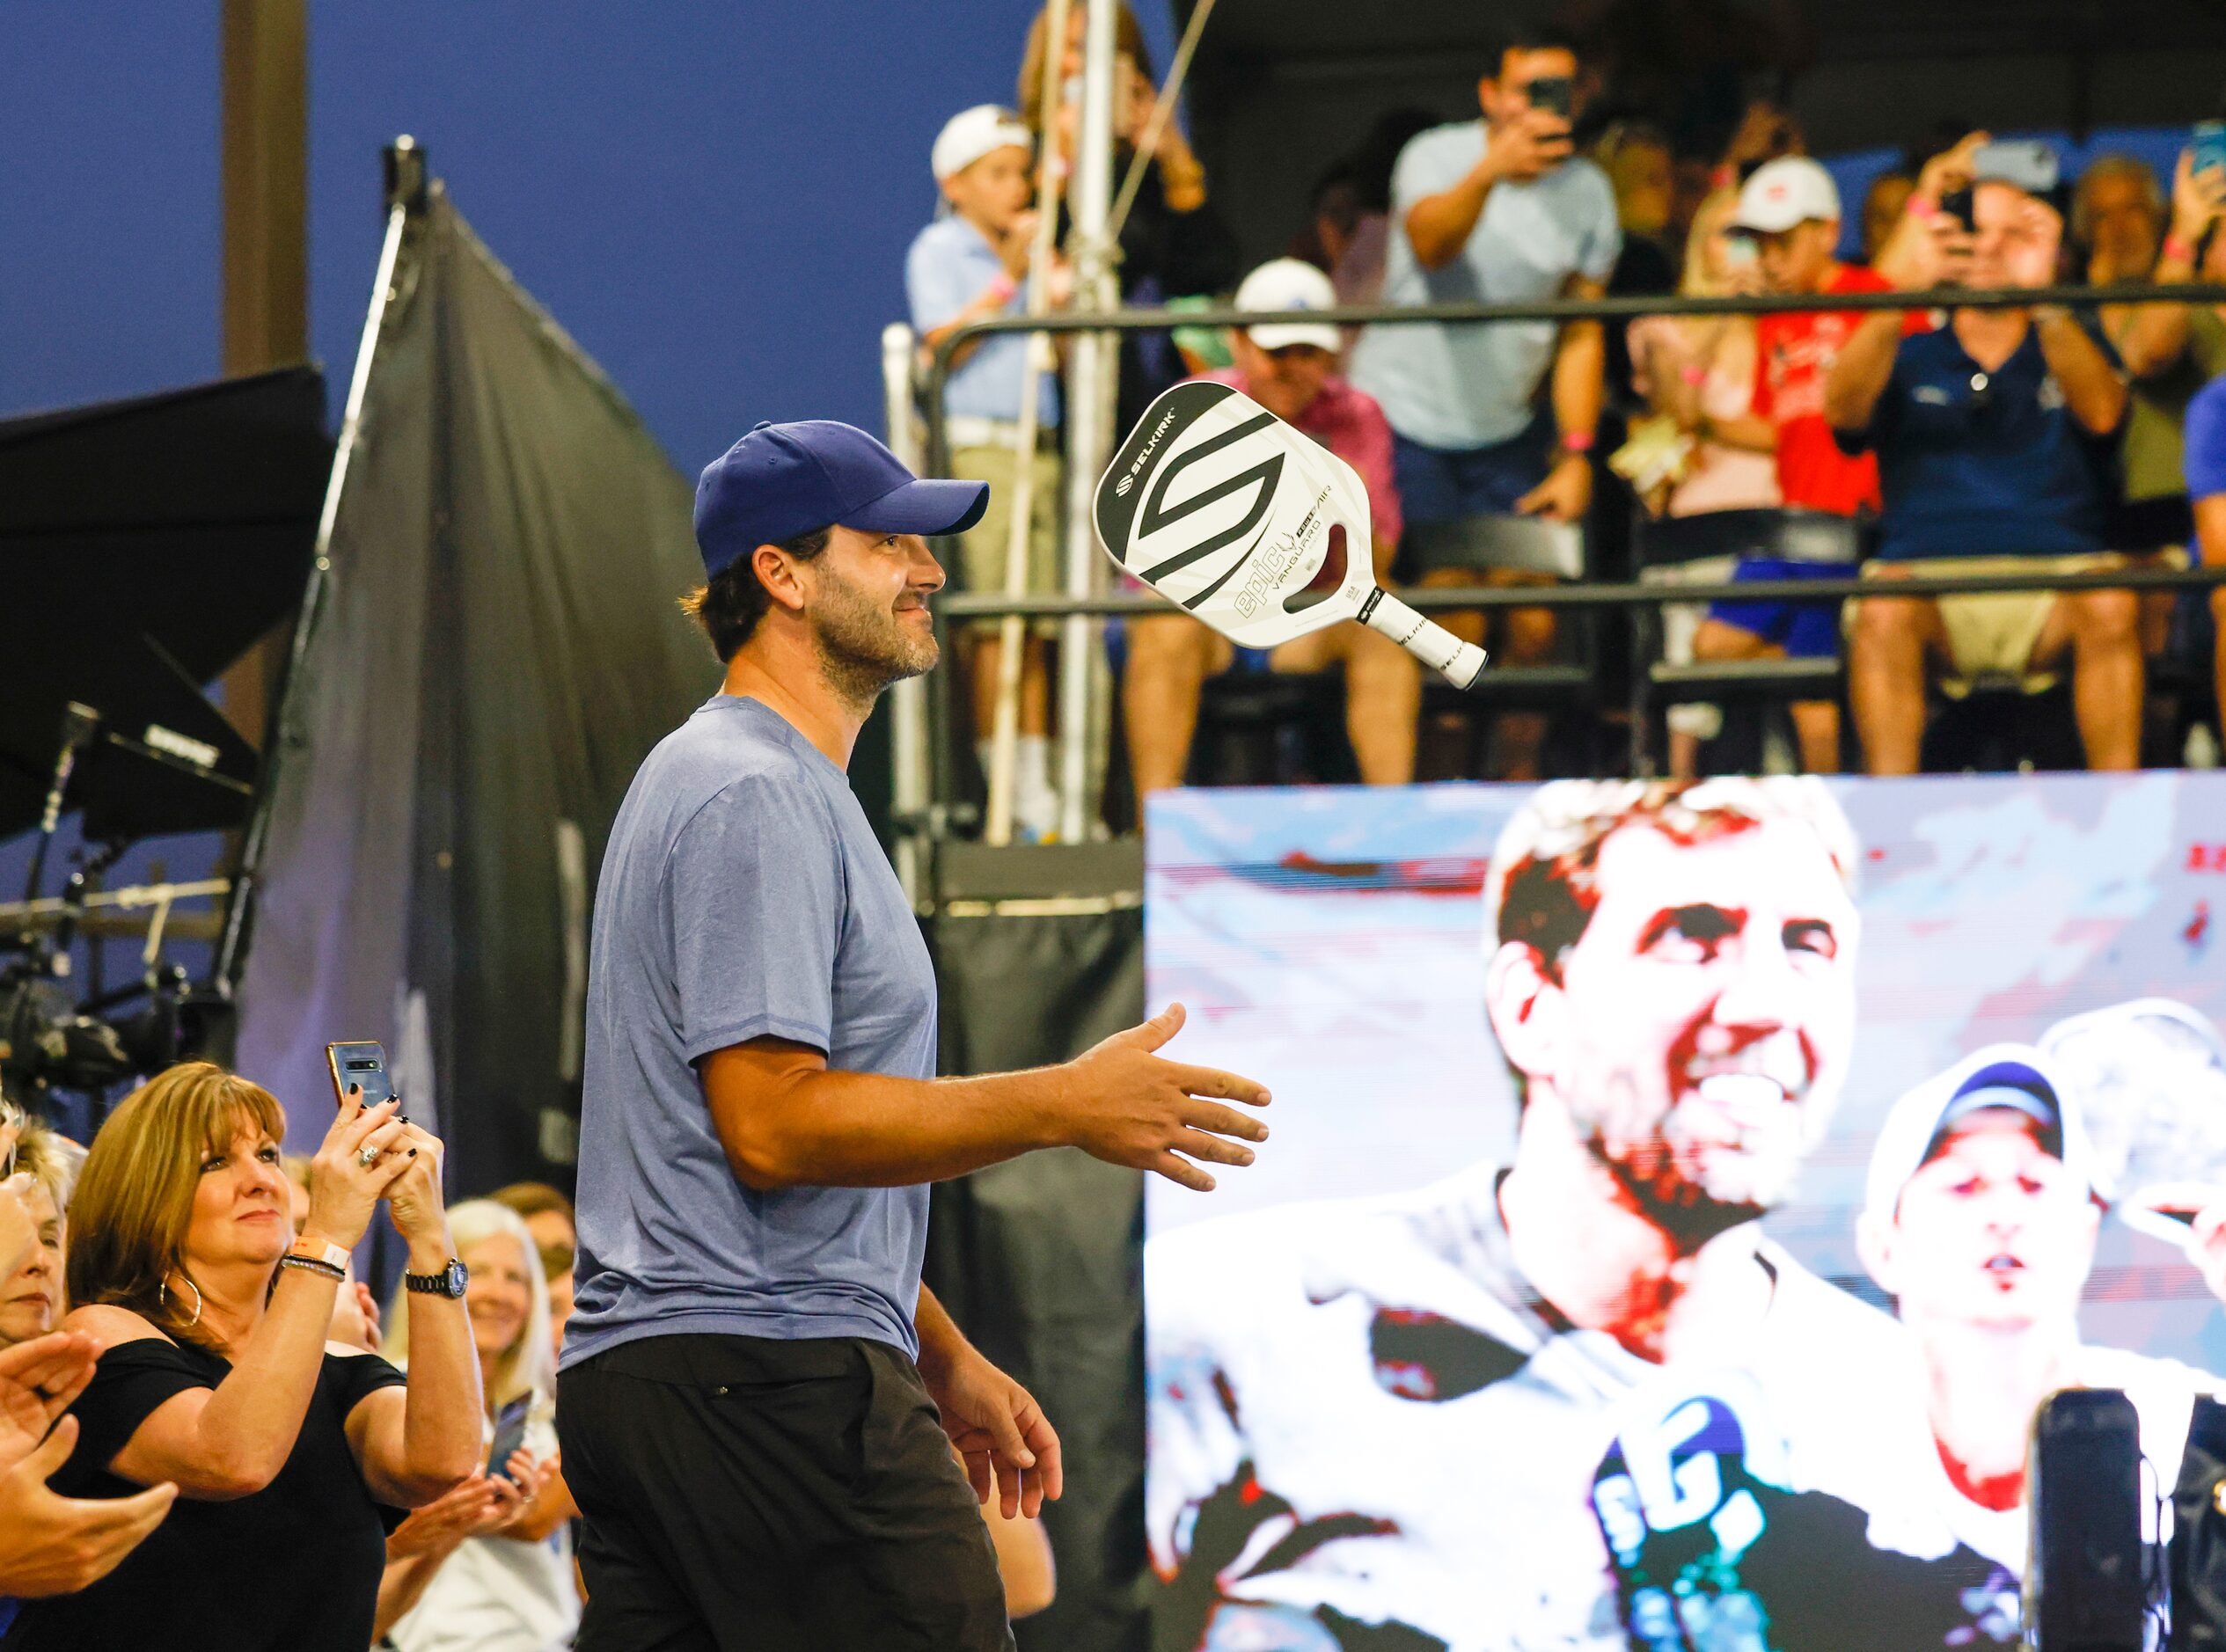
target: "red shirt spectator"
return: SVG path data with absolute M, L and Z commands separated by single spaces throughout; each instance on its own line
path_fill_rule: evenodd
M 1878 473 L 1874 455 L 1842 453 L 1824 416 L 1825 384 L 1834 362 L 1864 315 L 1856 311 L 1764 315 L 1757 321 L 1757 369 L 1752 410 L 1777 427 L 1776 464 L 1784 504 L 1843 515 L 1881 508 Z M 1886 291 L 1890 284 L 1866 266 L 1840 265 L 1819 290 L 1829 294 Z

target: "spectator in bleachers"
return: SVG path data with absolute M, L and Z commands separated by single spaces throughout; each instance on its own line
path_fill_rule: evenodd
M 1695 408 L 1695 433 L 1705 442 L 1772 457 L 1782 504 L 1847 516 L 1876 510 L 1878 498 L 1876 464 L 1868 455 L 1852 458 L 1840 450 L 1824 418 L 1826 379 L 1860 317 L 1857 312 L 1826 311 L 1764 315 L 1755 323 L 1755 372 L 1750 405 L 1742 413 L 1719 414 L 1702 405 Z M 1837 259 L 1842 209 L 1837 188 L 1825 168 L 1803 156 L 1783 156 L 1754 170 L 1740 190 L 1732 228 L 1750 240 L 1763 289 L 1773 293 L 1821 296 L 1884 290 L 1888 284 L 1874 270 Z M 1763 657 L 1829 658 L 1839 650 L 1837 604 L 1787 601 L 1759 590 L 1753 600 L 1716 603 L 1693 640 L 1695 658 L 1710 661 Z M 1839 768 L 1839 711 L 1835 703 L 1821 700 L 1796 703 L 1791 711 L 1804 768 L 1825 773 Z M 1778 588 L 1832 570 L 1764 559 L 1746 559 L 1732 571 L 1736 581 Z
M 2183 427 L 2192 397 L 2226 367 L 2226 322 L 2207 306 L 2108 305 L 2100 311 L 2104 332 L 2118 350 L 2128 377 L 2131 398 L 2120 451 L 2121 497 L 2112 530 L 2115 547 L 2164 566 L 2183 566 L 2193 531 L 2182 462 Z M 2226 252 L 2214 229 L 2226 203 L 2226 171 L 2193 172 L 2191 153 L 2180 157 L 2169 208 L 2155 175 L 2144 162 L 2126 154 L 2100 157 L 2083 173 L 2074 198 L 2070 230 L 2092 284 L 2217 279 L 2226 269 Z M 2154 657 L 2165 647 L 2175 594 L 2161 591 L 2142 594 L 2144 654 Z
M 1376 574 L 1386 580 L 1402 530 L 1400 501 L 1393 479 L 1392 433 L 1375 401 L 1336 374 L 1339 331 L 1330 324 L 1258 325 L 1232 336 L 1235 367 L 1205 376 L 1241 391 L 1353 465 L 1368 490 Z M 1123 701 L 1137 796 L 1183 784 L 1205 677 L 1228 668 L 1236 656 L 1233 644 L 1187 614 L 1164 612 L 1137 617 L 1130 621 Z M 1421 686 L 1418 666 L 1402 647 L 1366 627 L 1340 624 L 1284 644 L 1267 655 L 1268 669 L 1280 672 L 1310 672 L 1342 666 L 1347 683 L 1347 727 L 1362 778 L 1368 784 L 1399 785 L 1412 780 Z M 1262 266 L 1247 277 L 1234 300 L 1240 310 L 1281 311 L 1329 308 L 1336 299 L 1328 277 L 1310 265 L 1283 258 Z M 1334 586 L 1344 570 L 1332 557 L 1316 582 Z M 1347 546 L 1347 556 L 1368 554 L 1370 548 Z
M 2226 567 L 2226 378 L 2218 378 L 2197 393 L 2189 405 L 2186 419 L 2185 475 L 2193 508 L 2200 561 L 2208 567 Z M 2226 737 L 2226 586 L 2212 588 L 2208 599 L 2215 628 L 2215 665 L 2218 734 Z
M 1464 300 L 1507 301 L 1600 296 L 1622 249 L 1613 189 L 1595 164 L 1573 157 L 1571 131 L 1584 80 L 1574 40 L 1557 31 L 1525 29 L 1512 35 L 1478 85 L 1482 118 L 1424 131 L 1404 148 L 1395 172 L 1385 302 L 1411 304 Z M 1397 486 L 1409 524 L 1517 512 L 1579 523 L 1593 500 L 1592 454 L 1603 399 L 1604 340 L 1598 322 L 1569 324 L 1380 325 L 1365 330 L 1352 356 L 1351 379 L 1380 403 L 1394 433 Z M 1508 664 L 1538 662 L 1552 652 L 1556 628 L 1550 610 L 1505 610 L 1496 650 Z M 1498 770 L 1510 778 L 1535 778 L 1546 726 L 1540 714 L 1504 716 Z M 1421 585 L 1527 582 L 1537 576 L 1455 566 L 1410 569 Z M 1472 641 L 1484 638 L 1480 615 L 1446 617 Z M 1538 410 L 1540 391 L 1549 391 L 1549 411 Z
M 946 123 L 932 149 L 931 165 L 944 198 L 945 210 L 916 237 L 906 257 L 905 277 L 912 321 L 924 348 L 933 348 L 959 325 L 1020 311 L 1036 226 L 1031 169 L 1033 135 L 1010 111 L 984 104 L 963 111 Z M 1031 343 L 1024 334 L 1007 334 L 973 341 L 958 353 L 944 395 L 951 476 L 990 483 L 990 506 L 978 523 L 960 536 L 960 571 L 964 588 L 979 592 L 1005 590 L 1021 408 Z M 1015 820 L 1024 837 L 1043 838 L 1056 823 L 1059 800 L 1050 778 L 1048 638 L 1056 627 L 1041 621 L 1023 640 L 1015 768 Z M 1058 442 L 1060 406 L 1055 374 L 1039 376 L 1036 440 L 1028 460 L 1032 479 L 1024 594 L 1051 595 L 1064 588 L 1058 553 L 1061 506 Z M 987 769 L 987 747 L 995 721 L 1001 649 L 997 624 L 973 626 L 971 673 L 977 740 Z
M 1730 445 L 1702 430 L 1702 422 L 1735 423 L 1751 413 L 1757 376 L 1757 325 L 1754 318 L 1651 316 L 1633 323 L 1628 332 L 1637 387 L 1656 415 L 1681 438 L 1645 501 L 1652 514 L 1672 519 L 1726 510 L 1776 508 L 1781 501 L 1774 456 L 1754 448 Z M 1725 188 L 1705 201 L 1693 221 L 1679 291 L 1688 296 L 1712 296 L 1761 289 L 1753 241 L 1732 229 L 1739 194 Z M 1721 708 L 1701 702 L 1671 705 L 1667 714 L 1672 776 L 1687 780 L 1696 775 L 1701 746 L 1721 729 Z M 1674 664 L 1694 659 L 1695 635 L 1710 622 L 1703 606 L 1680 603 L 1662 610 L 1663 657 Z M 1711 582 L 1731 576 L 1731 559 L 1705 558 L 1682 566 L 1680 577 Z M 1635 428 L 1634 443 L 1649 438 Z
M 1161 129 L 1118 239 L 1120 294 L 1124 305 L 1151 308 L 1176 298 L 1220 294 L 1234 287 L 1243 270 L 1236 243 L 1210 201 L 1207 174 L 1171 112 Z M 1124 3 L 1117 12 L 1114 178 L 1124 179 L 1159 103 L 1149 55 L 1133 11 Z M 1116 428 L 1129 430 L 1157 394 L 1188 375 L 1168 333 L 1121 333 Z M 1073 155 L 1086 8 L 1074 4 L 1069 9 L 1067 39 L 1056 58 L 1062 89 L 1051 141 L 1061 157 Z M 1042 133 L 1047 78 L 1049 13 L 1041 9 L 1029 31 L 1019 81 L 1020 113 L 1032 130 Z
M 2124 420 L 2128 393 L 2111 345 L 2067 309 L 1954 311 L 1946 327 L 1908 335 L 1892 312 L 1865 318 L 1842 353 L 1827 390 L 1834 429 L 1878 455 L 1885 486 L 1879 545 L 1866 574 L 1886 575 L 2093 570 L 2123 565 L 2107 548 L 2106 515 L 2116 435 Z M 2136 598 L 2127 590 L 1922 597 L 1864 597 L 1854 605 L 1849 694 L 1871 772 L 1914 773 L 1920 762 L 1928 666 L 1938 665 L 1951 695 L 1981 677 L 2008 676 L 2037 691 L 2069 662 L 2077 720 L 2090 768 L 2131 769 L 2137 760 L 2143 673 Z M 1949 166 L 1927 172 L 1936 185 L 1971 177 L 1975 233 L 1967 233 L 1922 181 L 1909 210 L 1928 230 L 1915 246 L 1929 250 L 1917 284 L 1952 282 L 1983 289 L 2044 286 L 2057 280 L 2062 230 L 2052 163 L 2034 172 L 2005 159 L 1995 172 L 1973 175 L 1970 149 Z

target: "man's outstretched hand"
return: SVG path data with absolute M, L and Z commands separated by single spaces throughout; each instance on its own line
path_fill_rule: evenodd
M 1253 1163 L 1254 1151 L 1243 1144 L 1266 1140 L 1267 1126 L 1211 1098 L 1220 1098 L 1261 1107 L 1271 1099 L 1264 1085 L 1231 1072 L 1168 1061 L 1156 1053 L 1179 1033 L 1186 1020 L 1183 1006 L 1175 1002 L 1143 1024 L 1111 1036 L 1066 1065 L 1062 1111 L 1070 1143 L 1102 1160 L 1153 1172 L 1197 1191 L 1212 1191 L 1215 1178 L 1191 1160 L 1241 1166 Z
M 970 1347 L 941 1372 L 922 1374 L 938 1407 L 943 1428 L 962 1457 L 978 1499 L 986 1505 L 994 1492 L 1005 1518 L 1036 1518 L 1044 1500 L 1060 1496 L 1063 1481 L 1059 1441 L 1040 1407 L 1026 1390 Z

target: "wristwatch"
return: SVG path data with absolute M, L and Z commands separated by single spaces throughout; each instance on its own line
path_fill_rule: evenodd
M 406 1273 L 402 1276 L 406 1290 L 412 1292 L 457 1299 L 465 1297 L 469 1277 L 468 1270 L 460 1260 L 451 1259 L 441 1271 L 424 1275 Z

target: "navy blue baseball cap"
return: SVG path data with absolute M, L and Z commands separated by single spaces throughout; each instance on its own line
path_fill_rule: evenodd
M 837 524 L 868 532 L 929 535 L 959 532 L 978 522 L 986 508 L 988 486 L 981 482 L 918 479 L 886 446 L 862 430 L 835 420 L 809 420 L 780 424 L 762 421 L 702 472 L 696 493 L 694 525 L 707 574 L 714 576 L 764 544 L 777 544 Z

